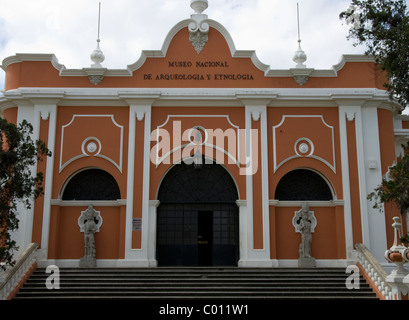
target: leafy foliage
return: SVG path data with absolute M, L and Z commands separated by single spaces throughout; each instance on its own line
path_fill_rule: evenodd
M 380 185 L 373 192 L 368 195 L 368 200 L 375 200 L 374 207 L 380 209 L 382 203 L 390 202 L 394 202 L 398 207 L 402 213 L 406 212 L 409 208 L 409 144 L 404 146 L 405 154 L 399 162 L 390 168 L 388 174 L 384 176 Z
M 15 241 L 11 239 L 10 232 L 17 230 L 19 226 L 18 213 L 18 204 L 22 203 L 26 209 L 31 208 L 32 202 L 43 193 L 43 189 L 42 185 L 43 177 L 43 173 L 32 174 L 31 170 L 38 160 L 39 162 L 44 155 L 49 156 L 52 155 L 42 140 L 32 141 L 31 136 L 33 129 L 32 125 L 25 120 L 17 126 L 0 117 L 0 261 L 4 263 L 3 269 L 8 265 L 14 265 L 13 254 L 18 248 Z
M 340 14 L 340 18 L 351 25 L 349 33 L 348 39 L 356 39 L 354 45 L 366 44 L 367 49 L 366 54 L 375 56 L 382 70 L 387 71 L 388 81 L 385 85 L 391 96 L 391 98 L 405 108 L 409 102 L 409 35 L 409 20 L 406 2 L 405 0 L 352 0 L 351 6 L 345 11 Z
M 388 173 L 383 178 L 381 183 L 373 192 L 368 195 L 368 200 L 374 200 L 374 206 L 372 207 L 382 210 L 382 204 L 390 202 L 395 203 L 400 210 L 401 214 L 404 214 L 409 208 L 409 143 L 404 147 L 404 155 L 400 161 L 389 169 Z M 409 243 L 409 234 L 399 239 L 403 243 Z

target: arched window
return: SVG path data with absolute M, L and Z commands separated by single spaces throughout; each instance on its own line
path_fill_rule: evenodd
M 62 200 L 116 200 L 121 198 L 119 187 L 115 179 L 107 172 L 99 169 L 89 169 L 80 172 L 73 177 L 68 183 L 63 191 Z
M 299 169 L 290 172 L 283 176 L 277 186 L 275 194 L 275 199 L 282 201 L 326 201 L 333 200 L 333 196 L 330 188 L 327 182 L 318 174 L 310 170 L 303 169 Z
M 176 202 L 183 203 L 195 203 L 199 202 L 212 203 L 228 202 L 233 203 L 238 199 L 238 195 L 236 186 L 230 174 L 220 165 L 213 164 L 213 165 L 208 164 L 203 166 L 201 170 L 195 170 L 193 165 L 187 165 L 183 163 L 173 167 L 167 174 L 162 182 L 158 195 L 158 200 L 162 203 Z

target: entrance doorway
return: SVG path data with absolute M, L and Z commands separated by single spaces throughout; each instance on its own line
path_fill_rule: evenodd
M 211 211 L 199 211 L 198 214 L 198 266 L 211 266 L 213 263 L 212 255 L 213 255 L 213 212 Z
M 178 164 L 173 167 L 165 177 L 159 190 L 158 199 L 160 203 L 157 212 L 157 245 L 156 258 L 159 266 L 237 266 L 239 258 L 239 224 L 238 209 L 236 202 L 238 195 L 234 181 L 229 174 L 222 166 L 215 164 L 205 164 L 199 169 L 192 165 Z

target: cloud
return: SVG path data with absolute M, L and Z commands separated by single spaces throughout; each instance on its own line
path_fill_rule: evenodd
M 182 20 L 188 19 L 193 12 L 189 5 L 190 0 L 153 0 L 145 1 L 123 0 L 15 0 L 0 2 L 0 61 L 16 53 L 54 53 L 60 62 L 68 68 L 78 68 L 87 67 L 91 64 L 90 55 L 95 48 L 97 35 L 98 3 L 102 2 L 101 23 L 101 46 L 106 58 L 103 65 L 109 68 L 122 69 L 138 60 L 142 50 L 153 50 L 160 49 L 167 34 L 173 26 Z M 297 28 L 296 3 L 300 2 L 302 46 L 308 57 L 307 66 L 319 69 L 327 69 L 338 62 L 342 54 L 363 53 L 363 48 L 355 48 L 346 39 L 348 32 L 339 19 L 339 13 L 349 6 L 350 0 L 209 0 L 209 7 L 205 12 L 210 18 L 219 22 L 229 31 L 238 50 L 255 50 L 260 60 L 274 69 L 283 69 L 293 67 L 292 57 L 297 48 Z M 4 72 L 0 70 L 0 91 L 4 86 Z

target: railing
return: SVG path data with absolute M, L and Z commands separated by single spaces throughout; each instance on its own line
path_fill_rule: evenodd
M 381 295 L 387 300 L 393 300 L 392 291 L 392 287 L 387 283 L 386 279 L 388 275 L 384 269 L 379 263 L 368 249 L 362 244 L 356 244 L 355 247 L 358 253 L 358 261 Z
M 35 254 L 39 244 L 33 243 L 32 242 L 18 258 L 15 265 L 11 268 L 7 270 L 1 275 L 0 280 L 0 300 L 6 300 L 13 292 L 22 280 L 27 273 L 33 266 L 36 262 L 36 258 Z

